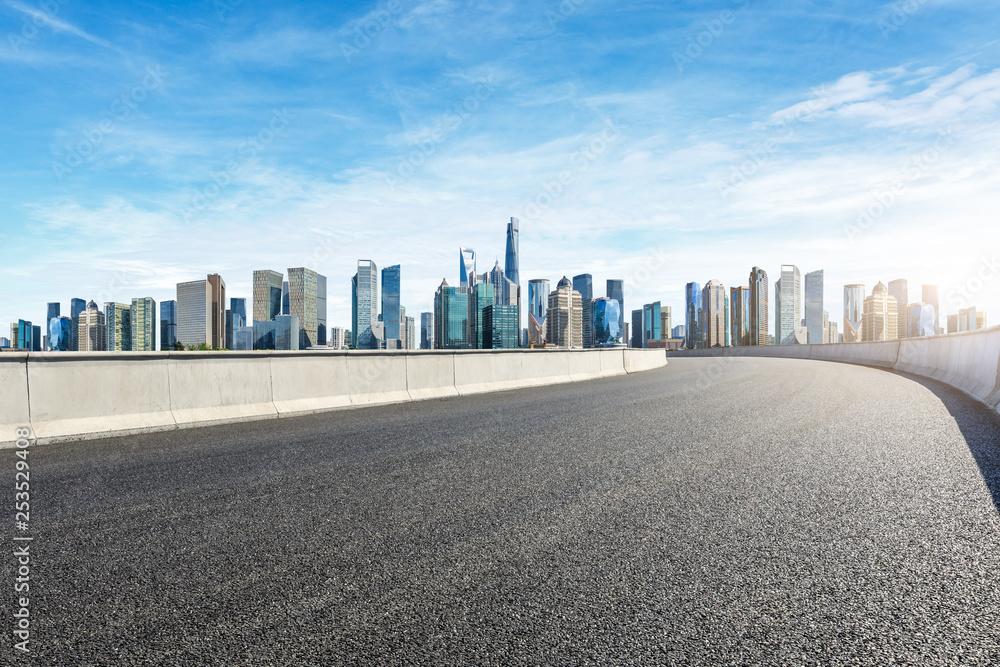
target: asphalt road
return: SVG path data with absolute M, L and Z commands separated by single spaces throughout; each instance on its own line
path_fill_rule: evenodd
M 32 454 L 32 658 L 16 657 L 6 645 L 0 662 L 53 665 L 570 664 L 1000 664 L 1000 417 L 946 386 L 876 369 L 812 361 L 742 358 L 673 359 L 666 369 L 590 382 L 258 422 L 33 448 Z M 6 594 L 3 635 L 10 639 L 12 594 Z M 6 590 L 14 574 L 9 548 L 2 564 Z M 1 453 L 13 472 L 14 453 Z

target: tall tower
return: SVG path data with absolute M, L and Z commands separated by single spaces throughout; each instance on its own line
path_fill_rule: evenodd
M 476 266 L 476 255 L 473 249 L 464 247 L 460 249 L 460 287 L 469 288 L 477 282 L 478 276 Z
M 879 282 L 873 290 L 873 294 L 865 299 L 863 317 L 863 340 L 867 342 L 893 340 L 897 338 L 898 326 L 897 322 L 898 310 L 895 298 L 890 295 L 885 285 Z
M 799 269 L 793 265 L 782 265 L 781 270 L 781 277 L 776 286 L 776 317 L 775 340 L 776 344 L 781 345 L 795 344 L 795 329 L 801 325 L 801 281 Z
M 703 331 L 702 327 L 703 305 L 703 295 L 700 284 L 696 282 L 686 284 L 686 341 L 685 346 L 690 349 L 701 349 L 703 345 Z
M 379 340 L 376 330 L 378 322 L 379 299 L 378 270 L 374 262 L 370 260 L 359 260 L 357 264 L 357 272 L 352 279 L 352 346 L 358 349 L 379 349 Z
M 400 299 L 400 288 L 401 268 L 399 264 L 387 267 L 382 270 L 382 284 L 381 305 L 384 328 L 384 337 L 386 341 L 395 340 L 401 341 L 399 347 L 402 347 L 403 336 L 401 330 L 402 313 Z M 392 344 L 394 350 L 396 345 Z
M 516 298 L 517 310 L 517 321 L 518 337 L 520 338 L 521 323 L 522 319 L 521 294 L 519 271 L 519 222 L 517 218 L 511 217 L 507 226 L 505 259 L 504 272 L 505 278 L 508 282 L 505 286 L 502 303 L 508 305 L 514 305 Z
M 862 338 L 863 317 L 865 296 L 865 288 L 863 284 L 852 284 L 844 286 L 844 327 L 843 334 L 844 342 L 860 342 Z
M 549 281 L 545 279 L 534 279 L 529 281 L 528 304 L 528 323 L 529 345 L 534 346 L 543 346 L 546 339 L 546 332 L 545 323 L 547 312 L 550 289 Z
M 703 346 L 707 348 L 726 347 L 727 334 L 726 291 L 724 285 L 719 280 L 713 279 L 706 284 L 703 290 L 702 302 L 703 310 Z
M 942 334 L 940 324 L 940 314 L 939 293 L 937 285 L 922 285 L 922 302 L 934 308 L 934 335 Z
M 254 270 L 253 275 L 253 320 L 265 322 L 270 321 L 281 314 L 283 279 L 283 274 L 270 270 Z
M 749 346 L 765 346 L 769 344 L 769 307 L 768 303 L 769 299 L 768 274 L 760 267 L 753 267 L 749 279 L 750 301 L 750 315 Z
M 132 299 L 130 310 L 131 328 L 131 350 L 136 351 L 152 351 L 156 349 L 155 342 L 155 333 L 157 321 L 156 314 L 156 301 L 150 297 Z
M 593 331 L 592 312 L 593 290 L 593 279 L 591 274 L 585 273 L 573 277 L 573 289 L 580 293 L 583 312 L 583 347 L 588 348 L 593 347 Z
M 621 279 L 608 279 L 606 285 L 606 297 L 617 300 L 619 305 L 619 330 L 624 332 L 625 326 L 624 291 L 624 281 Z
M 557 290 L 549 294 L 548 299 L 547 315 L 545 319 L 546 331 L 546 343 L 561 348 L 583 348 L 582 319 L 582 306 L 579 292 L 573 289 L 572 282 L 565 276 L 557 285 Z
M 825 342 L 827 337 L 826 327 L 823 320 L 824 306 L 824 270 L 818 270 L 806 274 L 805 279 L 805 317 L 809 344 L 820 344 Z
M 318 329 L 318 308 L 319 276 L 315 271 L 302 267 L 288 269 L 288 315 L 295 316 L 298 320 L 299 330 L 297 334 L 299 338 L 297 349 L 306 349 L 319 344 Z
M 735 347 L 750 346 L 750 336 L 751 320 L 750 316 L 751 292 L 748 287 L 733 287 L 730 292 L 730 315 L 731 345 Z

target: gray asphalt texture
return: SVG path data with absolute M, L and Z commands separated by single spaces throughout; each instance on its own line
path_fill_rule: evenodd
M 35 447 L 32 453 L 32 647 L 31 659 L 2 656 L 12 663 L 53 665 L 638 664 L 1000 664 L 1000 417 L 947 386 L 881 370 L 815 361 L 742 358 L 673 359 L 666 369 L 582 383 L 121 438 Z M 6 583 L 13 577 L 9 552 L 2 565 Z

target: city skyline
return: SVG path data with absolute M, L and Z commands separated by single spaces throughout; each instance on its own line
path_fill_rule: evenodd
M 446 4 L 313 6 L 309 21 L 293 9 L 236 5 L 178 7 L 186 49 L 176 49 L 177 28 L 136 30 L 148 25 L 174 25 L 158 8 L 121 8 L 120 21 L 60 3 L 57 21 L 0 46 L 0 70 L 5 91 L 28 101 L 54 85 L 61 91 L 60 104 L 14 104 L 4 134 L 10 149 L 0 210 L 6 221 L 0 241 L 0 277 L 9 288 L 0 304 L 0 321 L 40 317 L 45 302 L 73 297 L 61 286 L 72 285 L 89 300 L 126 302 L 136 295 L 168 300 L 174 285 L 214 271 L 228 277 L 229 292 L 250 297 L 252 271 L 263 266 L 306 266 L 329 278 L 328 320 L 347 324 L 350 312 L 349 283 L 357 257 L 405 264 L 401 301 L 413 312 L 429 311 L 441 278 L 453 279 L 454 248 L 475 247 L 482 268 L 504 259 L 505 245 L 494 225 L 520 218 L 520 281 L 582 274 L 625 279 L 628 303 L 683 303 L 683 286 L 694 276 L 740 286 L 747 263 L 761 265 L 776 279 L 783 263 L 825 268 L 827 285 L 875 284 L 905 277 L 913 284 L 939 284 L 944 315 L 971 306 L 997 313 L 1000 297 L 990 211 L 997 209 L 995 109 L 1000 98 L 1000 49 L 988 25 L 965 3 L 924 3 L 898 27 L 888 7 L 848 1 L 821 15 L 806 7 L 769 13 L 767 3 L 736 2 L 723 22 L 721 9 L 690 3 L 668 8 L 577 3 L 491 8 Z M 808 59 L 813 45 L 800 36 L 779 59 L 756 54 L 756 44 L 803 31 L 805 24 L 825 33 L 826 59 Z M 0 11 L 14 36 L 33 19 L 23 6 L 7 4 Z M 388 15 L 363 50 L 354 45 L 355 31 L 379 11 Z M 599 25 L 633 37 L 584 48 Z M 410 85 L 394 64 L 409 58 L 419 86 Z M 989 276 L 969 300 L 948 298 L 975 285 L 981 274 Z M 830 291 L 827 311 L 842 312 L 841 296 Z M 546 67 L 540 72 L 530 56 L 543 51 Z M 279 84 L 277 76 L 297 71 L 300 78 Z

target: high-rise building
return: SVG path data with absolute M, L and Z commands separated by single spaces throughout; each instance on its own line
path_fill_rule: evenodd
M 608 279 L 606 283 L 606 297 L 614 299 L 618 301 L 620 314 L 619 329 L 624 332 L 625 326 L 624 291 L 624 279 Z
M 102 349 L 108 351 L 130 351 L 132 347 L 131 307 L 127 304 L 112 302 L 106 302 L 104 306 L 104 315 L 107 340 Z
M 769 344 L 769 306 L 768 302 L 769 296 L 768 275 L 764 270 L 755 266 L 751 271 L 749 279 L 750 301 L 750 346 L 763 346 Z
M 730 291 L 730 313 L 731 345 L 735 347 L 750 346 L 750 329 L 751 321 L 750 316 L 751 294 L 749 287 L 732 287 Z
M 845 343 L 861 342 L 863 335 L 863 325 L 864 303 L 866 297 L 864 284 L 852 284 L 844 286 L 844 329 L 843 334 Z
M 959 311 L 958 318 L 958 332 L 975 331 L 981 329 L 985 329 L 987 324 L 985 311 L 979 311 L 973 306 Z
M 898 330 L 897 337 L 902 339 L 907 337 L 908 321 L 908 313 L 907 313 L 909 301 L 908 296 L 908 284 L 906 279 L 898 279 L 888 283 L 888 294 L 896 299 L 898 316 L 897 317 Z
M 313 270 L 302 267 L 288 269 L 288 288 L 289 310 L 288 314 L 296 317 L 300 328 L 298 345 L 296 349 L 306 349 L 310 347 L 319 345 L 318 325 L 319 321 L 319 292 L 320 276 Z M 326 296 L 324 292 L 323 296 L 324 304 Z
M 660 340 L 665 340 L 670 338 L 672 326 L 672 310 L 671 306 L 663 306 L 661 310 L 661 324 L 660 331 L 661 335 Z
M 649 304 L 645 304 L 642 309 L 641 334 L 641 347 L 646 348 L 651 340 L 660 340 L 662 337 L 662 312 L 661 303 L 658 301 Z
M 478 282 L 469 291 L 469 313 L 468 317 L 469 327 L 469 348 L 474 349 L 488 349 L 492 334 L 484 324 L 483 318 L 486 307 L 495 304 L 495 295 L 493 289 L 493 285 L 487 282 Z
M 79 318 L 80 314 L 86 310 L 87 304 L 85 300 L 78 298 L 72 298 L 70 302 L 70 315 L 72 322 L 72 337 L 71 350 L 76 352 L 79 348 L 78 333 Z
M 781 277 L 775 285 L 776 302 L 775 307 L 776 320 L 775 335 L 776 344 L 781 345 L 796 344 L 795 329 L 801 326 L 801 281 L 799 269 L 793 265 L 782 265 L 781 270 Z
M 236 346 L 236 334 L 240 328 L 247 328 L 246 313 L 246 298 L 230 298 L 230 308 L 226 312 L 226 337 L 225 348 L 232 350 L 241 349 Z M 252 334 L 250 337 L 252 347 Z
M 947 318 L 947 333 L 959 333 L 959 319 L 957 314 L 953 315 L 949 315 Z M 907 324 L 907 336 L 909 336 L 909 309 L 908 307 Z
M 476 255 L 473 249 L 464 247 L 460 249 L 460 287 L 471 288 L 478 280 L 478 275 L 476 271 Z
M 281 305 L 281 315 L 290 315 L 290 288 L 289 283 L 286 279 L 282 284 Z
M 51 351 L 70 351 L 73 338 L 71 329 L 72 325 L 72 319 L 66 316 L 58 316 L 49 320 L 48 349 Z
M 204 344 L 213 349 L 222 349 L 225 344 L 225 311 L 226 285 L 219 274 L 209 274 L 206 280 L 186 282 L 177 284 L 177 340 L 185 346 L 198 346 Z
M 299 344 L 303 338 L 302 333 L 303 329 L 301 324 L 297 315 L 281 315 L 275 318 L 274 323 L 274 349 L 278 351 L 289 351 L 302 349 Z M 291 299 L 291 291 L 289 293 Z
M 283 274 L 270 270 L 254 270 L 253 275 L 253 321 L 270 321 L 281 314 L 283 283 Z
M 328 346 L 327 306 L 327 277 L 317 273 L 317 340 L 316 344 L 320 346 Z
M 835 344 L 841 342 L 838 332 L 838 326 L 836 322 L 830 321 L 828 324 L 828 342 Z
M 453 287 L 448 285 L 444 279 L 435 294 L 434 305 L 434 342 L 436 349 L 465 349 L 469 348 L 468 331 L 468 304 L 469 298 L 468 289 L 464 287 Z
M 388 341 L 402 341 L 404 337 L 401 329 L 402 315 L 400 282 L 401 278 L 401 270 L 399 264 L 383 268 L 381 275 L 382 282 L 381 299 L 381 309 L 384 325 L 386 347 L 395 349 L 397 345 Z
M 330 347 L 337 349 L 345 349 L 349 347 L 347 332 L 344 327 L 334 326 L 330 328 Z
M 46 326 L 48 326 L 49 321 L 55 318 L 60 317 L 61 313 L 61 306 L 60 302 L 48 302 L 47 307 Z
M 705 286 L 702 291 L 702 306 L 703 348 L 725 347 L 727 340 L 727 300 L 725 287 L 721 281 L 712 278 Z
M 671 337 L 674 339 L 686 339 L 686 325 L 676 325 L 671 332 Z
M 868 342 L 892 340 L 898 339 L 898 328 L 896 320 L 898 316 L 898 310 L 895 298 L 890 295 L 885 285 L 879 282 L 875 287 L 871 296 L 866 297 L 864 305 L 862 331 L 863 341 Z
M 644 310 L 640 308 L 632 311 L 631 316 L 630 326 L 626 325 L 626 330 L 630 332 L 628 339 L 628 346 L 634 348 L 643 348 L 643 324 Z
M 484 344 L 487 349 L 513 349 L 518 347 L 517 306 L 502 304 L 493 304 L 486 307 L 483 312 Z
M 379 282 L 378 269 L 372 260 L 359 260 L 357 264 L 357 272 L 352 279 L 352 337 L 351 346 L 357 349 L 379 349 L 381 339 L 378 335 L 379 309 Z
M 823 322 L 824 306 L 824 270 L 819 270 L 805 274 L 805 325 L 807 329 L 808 344 L 821 344 L 826 341 L 827 333 Z
M 605 297 L 594 298 L 592 311 L 593 321 L 592 327 L 594 338 L 593 347 L 623 347 L 625 343 L 624 333 L 619 327 L 620 318 L 619 303 L 616 299 Z
M 79 352 L 100 351 L 107 351 L 107 335 L 105 315 L 100 310 L 94 301 L 89 301 L 86 309 L 78 315 L 78 329 L 77 338 Z
M 169 351 L 173 349 L 177 339 L 177 305 L 175 300 L 167 300 L 160 303 L 160 349 Z
M 406 329 L 405 349 L 409 350 L 416 349 L 416 341 L 415 318 L 407 316 L 405 317 Z
M 569 278 L 564 276 L 557 285 L 557 289 L 549 294 L 546 322 L 546 345 L 562 348 L 583 348 L 582 320 L 583 314 L 581 297 L 579 292 L 573 289 L 572 283 Z M 657 321 L 660 316 L 657 311 Z
M 583 311 L 583 347 L 588 348 L 593 347 L 593 328 L 592 303 L 594 298 L 593 289 L 593 280 L 592 275 L 588 273 L 584 273 L 573 277 L 573 289 L 580 293 Z
M 922 302 L 933 307 L 935 315 L 934 331 L 934 335 L 942 334 L 940 319 L 940 314 L 939 291 L 937 285 L 922 285 Z
M 434 349 L 434 312 L 421 312 L 421 336 L 420 349 Z
M 503 303 L 507 305 L 515 305 L 514 297 L 518 308 L 518 326 L 520 330 L 522 304 L 519 271 L 519 222 L 517 218 L 511 217 L 506 229 L 506 243 L 504 273 L 507 281 L 503 297 Z
M 696 282 L 691 282 L 686 285 L 686 330 L 687 334 L 685 345 L 688 349 L 703 349 L 703 330 L 702 326 L 703 308 L 703 296 L 701 285 Z
M 544 347 L 546 340 L 546 320 L 550 290 L 549 279 L 534 279 L 529 281 L 528 304 L 528 330 L 529 346 L 534 347 Z
M 37 325 L 32 325 L 31 328 L 29 350 L 36 352 L 42 352 L 42 338 L 41 327 Z
M 931 305 L 919 302 L 908 304 L 907 329 L 907 337 L 922 337 L 935 335 L 936 309 Z
M 131 335 L 131 350 L 136 351 L 152 351 L 156 350 L 155 339 L 155 333 L 157 321 L 156 314 L 156 301 L 150 297 L 133 298 L 130 307 Z

